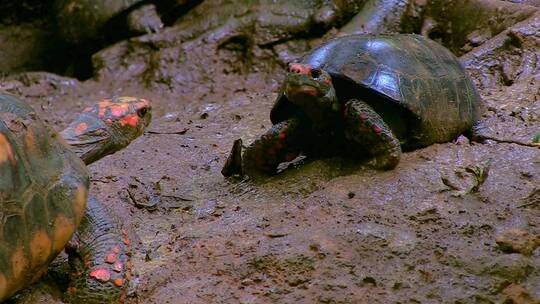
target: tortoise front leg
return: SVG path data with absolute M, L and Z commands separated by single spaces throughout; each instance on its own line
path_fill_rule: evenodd
M 129 248 L 129 241 L 127 233 L 104 204 L 93 198 L 89 198 L 86 213 L 78 229 L 66 249 L 72 270 L 66 301 L 73 303 L 123 303 L 125 299 L 129 282 L 131 278 L 131 266 Z
M 306 133 L 302 123 L 299 118 L 292 118 L 273 125 L 268 131 L 257 139 L 247 147 L 243 155 L 242 165 L 244 174 L 257 173 L 276 173 L 279 164 L 287 161 L 291 161 L 299 155 L 302 145 L 303 137 Z
M 379 115 L 368 104 L 361 100 L 351 99 L 345 104 L 344 113 L 344 117 L 346 125 L 345 132 L 346 138 L 352 141 L 368 151 L 368 153 L 375 158 L 369 162 L 373 167 L 379 169 L 392 169 L 397 165 L 400 159 L 401 151 L 400 141 L 395 137 L 391 130 Z

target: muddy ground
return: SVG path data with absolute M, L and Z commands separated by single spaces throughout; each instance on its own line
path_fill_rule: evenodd
M 91 165 L 92 194 L 104 201 L 134 234 L 133 259 L 137 277 L 130 291 L 130 303 L 540 303 L 540 149 L 533 144 L 533 138 L 540 129 L 540 14 L 538 1 L 229 1 L 208 0 L 180 14 L 159 33 L 98 42 L 92 60 L 92 69 L 88 72 L 89 55 L 60 64 L 42 59 L 50 49 L 50 40 L 38 37 L 54 34 L 51 18 L 36 22 L 22 13 L 4 23 L 2 33 L 14 34 L 10 29 L 30 28 L 25 48 L 33 51 L 10 56 L 4 55 L 22 40 L 1 38 L 5 76 L 0 82 L 0 89 L 22 97 L 60 130 L 85 106 L 112 95 L 134 95 L 153 100 L 153 121 L 148 131 L 124 150 Z M 241 137 L 247 144 L 270 126 L 269 113 L 284 75 L 285 64 L 318 43 L 338 35 L 363 31 L 379 33 L 397 31 L 423 33 L 451 48 L 459 57 L 477 85 L 484 101 L 484 120 L 497 141 L 471 142 L 465 137 L 403 154 L 400 164 L 391 171 L 374 171 L 357 161 L 338 156 L 324 159 L 306 159 L 299 165 L 259 181 L 223 177 L 220 172 L 234 140 Z M 49 276 L 12 299 L 11 303 L 61 303 L 63 289 Z M 393 13 L 380 18 L 385 8 Z

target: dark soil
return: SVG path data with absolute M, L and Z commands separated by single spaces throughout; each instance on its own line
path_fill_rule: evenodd
M 531 141 L 540 128 L 540 13 L 536 1 L 455 1 L 456 5 L 445 7 L 442 1 L 412 1 L 400 18 L 399 31 L 425 33 L 456 52 L 480 90 L 484 103 L 484 119 L 494 140 L 482 144 L 470 141 L 465 137 L 404 154 L 398 167 L 389 171 L 371 171 L 360 162 L 345 158 L 305 159 L 303 163 L 260 181 L 226 179 L 219 173 L 236 138 L 248 143 L 270 127 L 269 114 L 284 73 L 284 63 L 332 36 L 345 34 L 339 30 L 361 9 L 366 1 L 232 1 L 206 0 L 159 33 L 135 37 L 112 44 L 93 55 L 93 78 L 83 81 L 49 73 L 12 70 L 0 82 L 0 90 L 19 95 L 60 131 L 85 106 L 110 95 L 134 95 L 153 100 L 153 121 L 148 131 L 126 149 L 91 165 L 92 194 L 103 200 L 136 236 L 133 248 L 134 268 L 138 275 L 131 289 L 131 303 L 540 303 L 540 149 Z M 61 287 L 49 276 L 11 300 L 15 303 L 61 303 Z M 347 31 L 359 31 L 358 24 L 346 27 Z M 4 53 L 11 44 L 0 39 Z M 473 15 L 470 8 L 482 9 L 483 14 Z

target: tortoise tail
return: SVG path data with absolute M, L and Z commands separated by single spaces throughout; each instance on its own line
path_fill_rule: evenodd
M 123 303 L 126 297 L 128 284 L 131 279 L 131 264 L 129 250 L 129 241 L 127 232 L 120 227 L 103 204 L 93 198 L 89 198 L 86 215 L 71 243 L 66 249 L 72 270 L 70 283 L 67 293 L 67 301 L 73 303 Z

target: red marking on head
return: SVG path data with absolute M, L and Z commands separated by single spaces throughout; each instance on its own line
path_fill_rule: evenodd
M 120 248 L 118 246 L 114 246 L 111 250 L 112 250 L 112 252 L 116 254 L 120 253 Z
M 118 118 L 121 117 L 127 113 L 129 109 L 129 104 L 123 103 L 119 104 L 115 104 L 110 106 L 111 110 L 111 115 Z
M 278 136 L 279 141 L 280 140 L 284 140 L 286 137 L 286 136 L 285 132 L 281 132 Z
M 116 262 L 116 254 L 114 253 L 110 253 L 106 256 L 105 261 L 107 263 L 112 264 Z
M 101 118 L 105 116 L 106 112 L 106 111 L 110 106 L 112 103 L 113 102 L 109 99 L 105 99 L 97 103 L 98 107 L 98 116 Z
M 103 282 L 107 282 L 110 278 L 110 273 L 107 269 L 103 268 L 98 268 L 89 273 L 89 277 L 91 277 L 99 281 Z
M 300 64 L 294 63 L 289 66 L 289 71 L 293 73 L 308 75 L 312 69 L 312 68 L 310 65 L 306 64 Z
M 105 116 L 105 113 L 107 109 L 107 107 L 101 107 L 100 105 L 99 109 L 98 116 L 101 118 Z
M 113 267 L 113 270 L 116 272 L 121 272 L 123 267 L 123 264 L 120 262 L 116 262 Z
M 378 126 L 374 125 L 372 127 L 373 130 L 376 134 L 380 134 L 382 130 Z
M 118 278 L 113 281 L 114 285 L 118 287 L 122 287 L 124 282 L 123 279 L 119 278 Z
M 86 131 L 88 127 L 86 123 L 84 122 L 80 123 L 80 124 L 76 126 L 75 131 L 76 134 L 79 135 Z
M 130 243 L 129 239 L 125 238 L 124 240 L 123 238 L 123 242 L 127 247 Z
M 123 126 L 128 125 L 134 128 L 136 128 L 138 124 L 139 120 L 139 116 L 137 114 L 133 114 L 123 117 L 120 121 L 121 125 Z

